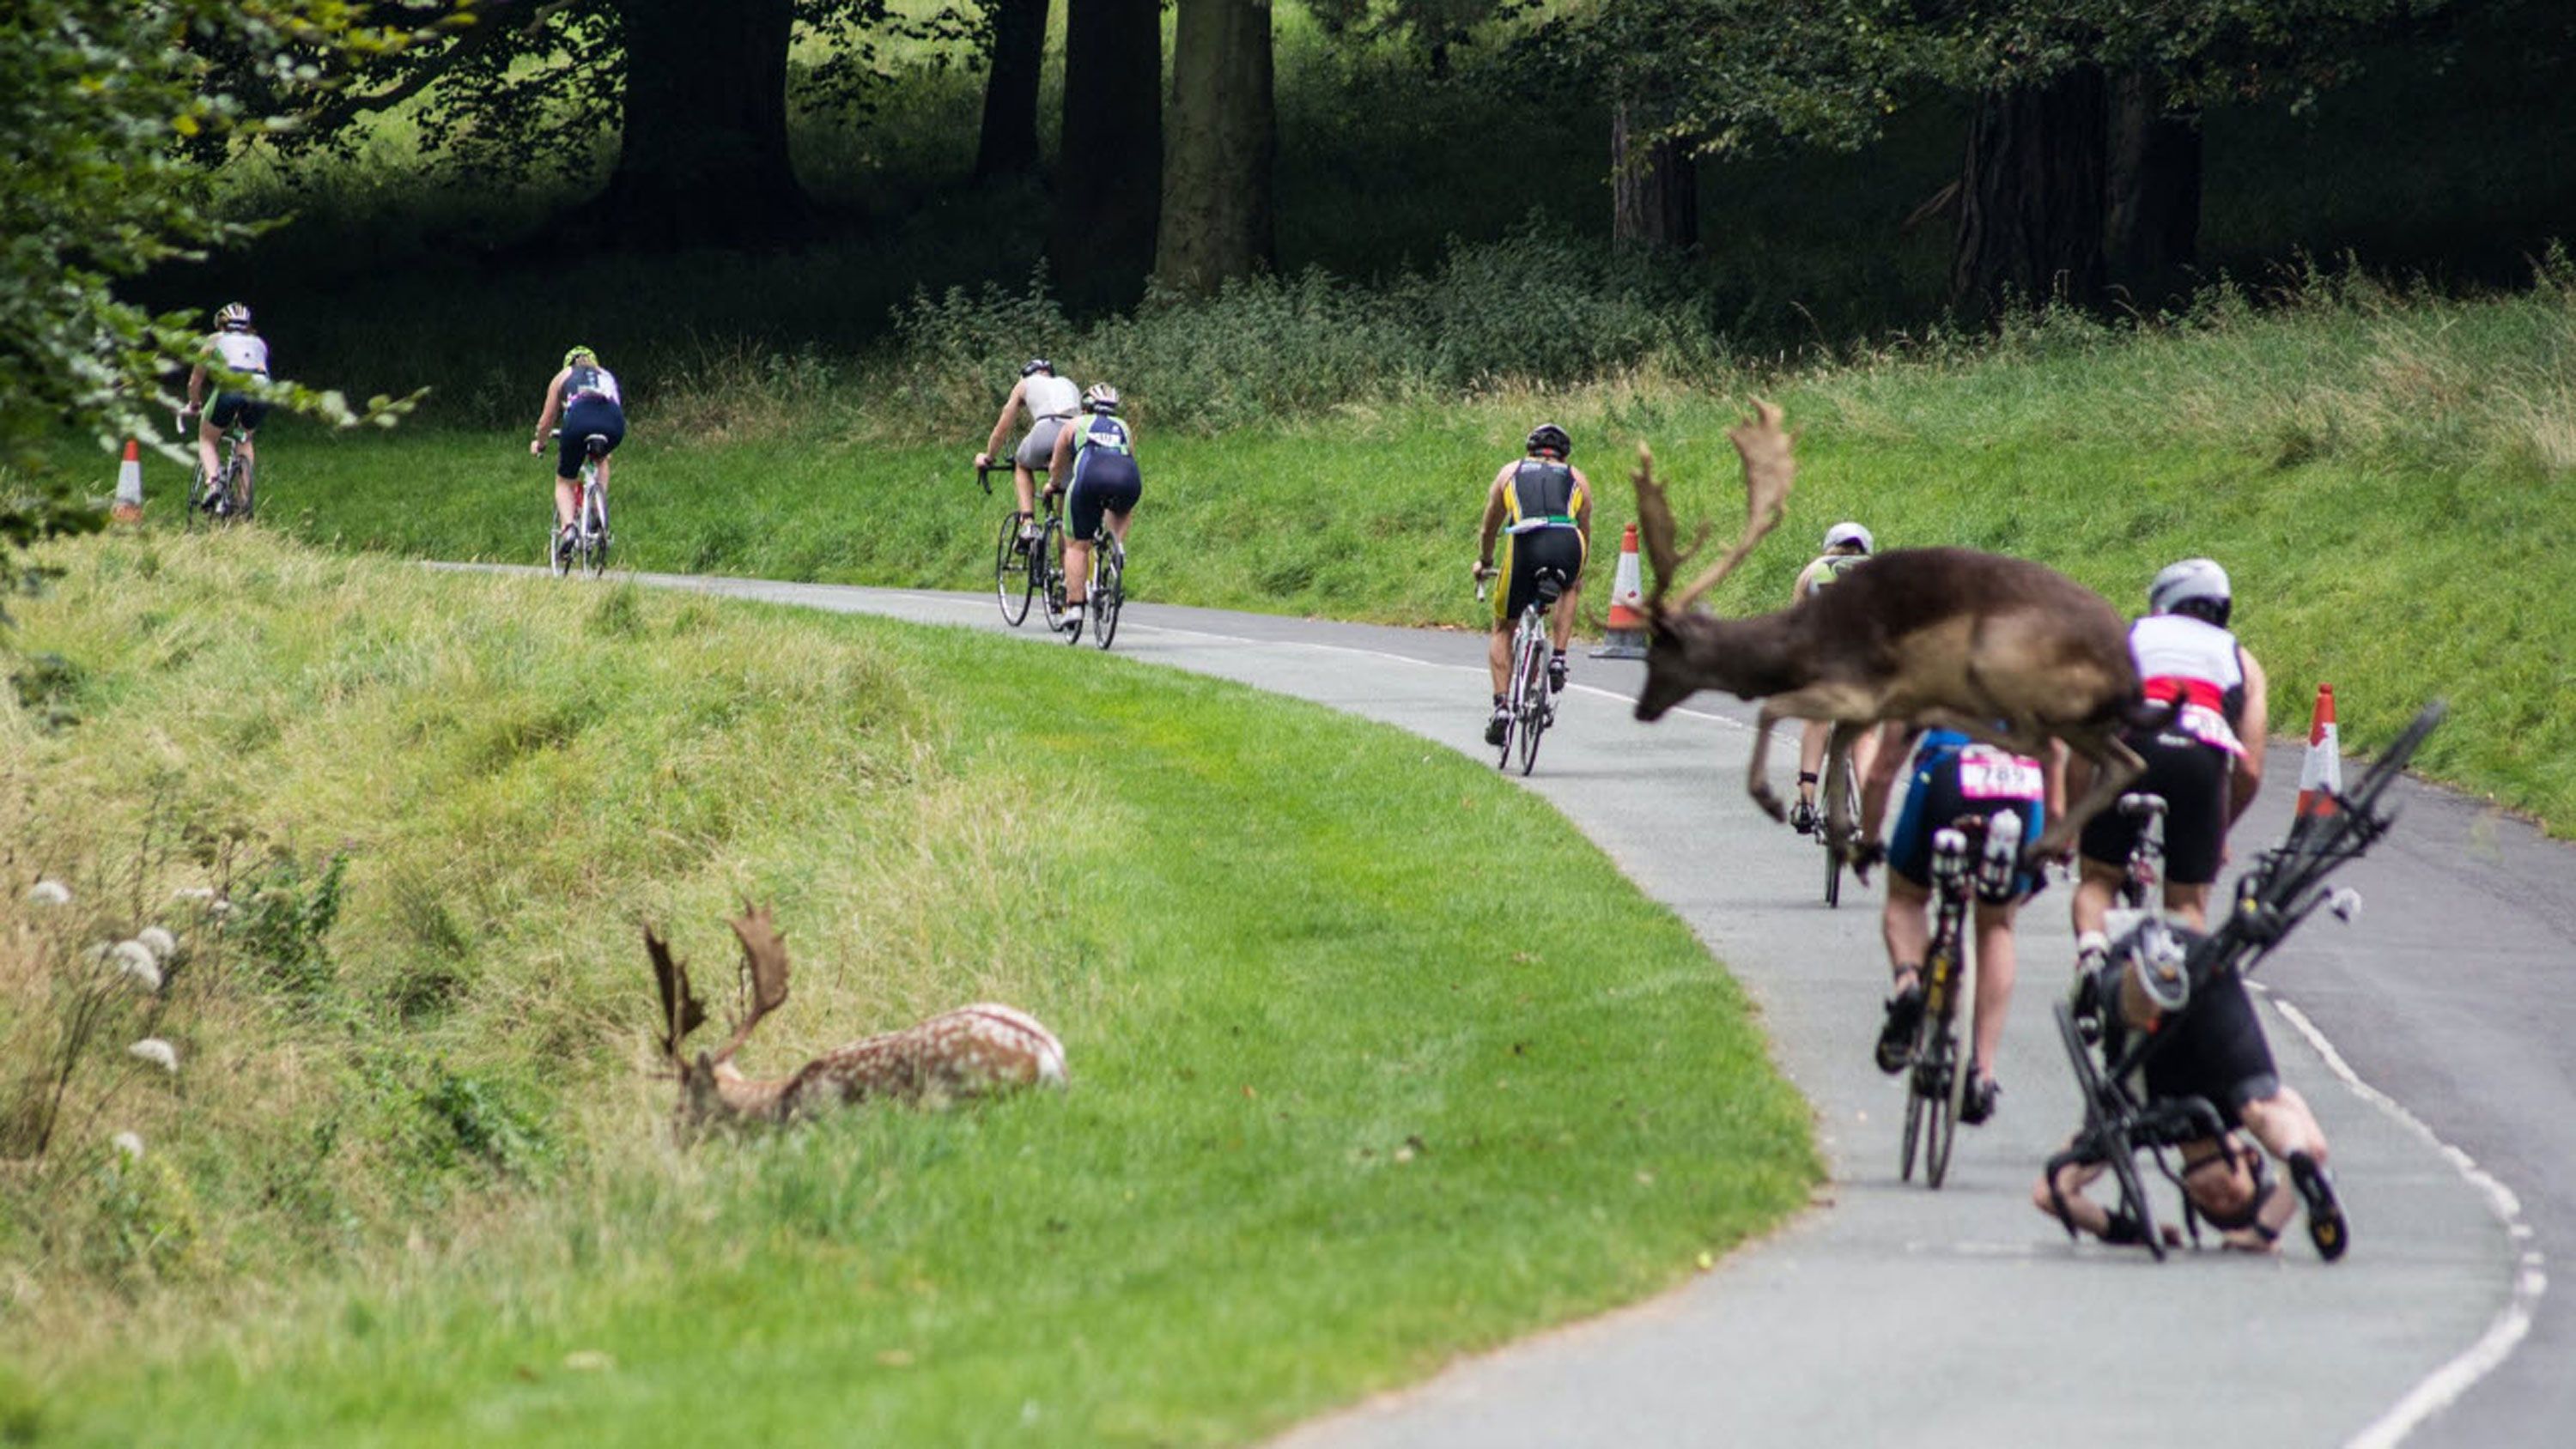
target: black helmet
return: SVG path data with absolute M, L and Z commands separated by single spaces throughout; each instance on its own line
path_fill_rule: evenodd
M 1043 358 L 1032 358 L 1024 364 L 1020 370 L 1020 377 L 1025 377 L 1042 372 L 1052 375 L 1054 370 L 1050 360 Z
M 1543 422 L 1529 433 L 1526 440 L 1526 450 L 1532 453 L 1551 451 L 1561 459 L 1569 457 L 1571 445 L 1569 435 L 1559 426 L 1551 422 Z

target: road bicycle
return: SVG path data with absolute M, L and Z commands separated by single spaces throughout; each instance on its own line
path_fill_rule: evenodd
M 1957 1009 L 1962 998 L 1973 999 L 1975 973 L 1965 928 L 1972 885 L 1969 864 L 1975 847 L 1972 838 L 1986 836 L 1987 816 L 1964 816 L 1933 834 L 1931 852 L 1935 926 L 1922 972 L 1923 1010 L 1902 1071 L 1907 1097 L 1900 1149 L 1900 1179 L 1911 1180 L 1918 1151 L 1922 1148 L 1927 1186 L 1937 1189 L 1944 1183 L 1971 1068 L 1962 1058 Z
M 1845 853 L 1835 847 L 1833 830 L 1829 829 L 1824 812 L 1835 797 L 1832 787 L 1837 778 L 1841 786 L 1845 822 L 1854 821 L 1858 810 L 1859 792 L 1848 754 L 1829 752 L 1826 762 L 1827 779 L 1819 788 L 1818 815 L 1811 832 L 1812 838 L 1823 847 L 1826 863 L 1824 901 L 1829 907 L 1838 908 L 1840 884 L 1846 866 Z
M 238 454 L 248 435 L 237 423 L 222 432 L 219 470 L 210 481 L 200 460 L 192 475 L 186 514 L 186 524 L 191 530 L 208 522 L 236 519 L 247 521 L 254 515 L 253 460 Z
M 2223 973 L 2250 974 L 2288 935 L 2322 908 L 2349 922 L 2359 914 L 2358 892 L 2325 884 L 2329 874 L 2363 855 L 2393 827 L 2398 811 L 2385 794 L 2447 710 L 2439 701 L 2423 709 L 2350 794 L 2333 794 L 2334 812 L 2300 817 L 2281 846 L 2262 853 L 2237 883 L 2225 919 L 2204 935 L 2150 915 L 2116 940 L 2083 1014 L 2067 1000 L 2054 1004 L 2059 1033 L 2083 1102 L 2085 1120 L 2068 1146 L 2050 1158 L 2044 1171 L 2053 1196 L 2066 1169 L 2100 1166 L 2113 1178 L 2119 1197 L 2117 1215 L 2136 1225 L 2136 1237 L 2159 1260 L 2167 1251 L 2138 1160 L 2142 1155 L 2180 1191 L 2181 1178 L 2164 1154 L 2186 1143 L 2227 1140 L 2221 1117 L 2204 1097 L 2150 1098 L 2144 1090 L 2144 1069 L 2210 982 Z M 2319 1214 L 2318 1193 L 2332 1207 L 2332 1188 L 2301 1181 L 2293 1163 L 2294 1183 L 2309 1201 L 2309 1233 L 2321 1256 L 2334 1261 L 2348 1248 L 2348 1231 L 2339 1208 Z M 2130 1021 L 2123 996 L 2132 987 L 2160 1009 L 2151 1020 Z M 2200 1219 L 2184 1194 L 2185 1223 L 2196 1243 Z M 2057 1213 L 2072 1237 L 2077 1231 L 2060 1196 Z
M 1038 555 L 1038 536 L 1022 537 L 1033 521 L 1032 515 L 1016 508 L 1005 515 L 995 547 L 994 579 L 997 601 L 1006 623 L 1016 628 L 1024 622 L 1032 601 L 1047 592 L 1050 575 Z M 1011 463 L 999 462 L 976 467 L 976 478 L 986 497 L 992 495 L 991 472 L 1011 472 Z M 1043 494 L 1047 473 L 1043 468 L 1032 471 Z M 1047 500 L 1050 520 L 1056 515 L 1053 499 Z
M 1125 559 L 1123 545 L 1109 530 L 1104 522 L 1096 534 L 1090 556 L 1087 602 L 1091 636 L 1099 649 L 1108 650 L 1114 638 L 1123 601 L 1123 575 Z
M 549 536 L 549 562 L 554 574 L 559 578 L 578 568 L 594 578 L 604 574 L 610 549 L 606 486 L 597 478 L 600 465 L 610 449 L 607 436 L 593 433 L 585 438 L 585 456 L 575 483 L 574 520 L 570 528 L 555 527 Z
M 1547 673 L 1550 650 L 1549 618 L 1564 589 L 1566 576 L 1557 568 L 1541 568 L 1535 577 L 1535 598 L 1521 611 L 1511 642 L 1504 705 L 1508 717 L 1499 750 L 1498 768 L 1508 770 L 1517 752 L 1521 774 L 1530 775 L 1543 733 L 1556 721 Z M 1478 585 L 1477 596 L 1480 602 L 1489 597 L 1490 573 Z
M 2155 909 L 2162 872 L 2164 851 L 2162 823 L 2168 807 L 2164 796 L 2151 792 L 2134 792 L 2121 795 L 2115 805 L 2121 815 L 2136 824 L 2136 833 L 2117 897 L 2129 909 L 2144 910 Z

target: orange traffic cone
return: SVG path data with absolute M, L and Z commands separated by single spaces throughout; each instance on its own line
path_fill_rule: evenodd
M 1590 653 L 1593 658 L 1642 659 L 1646 656 L 1646 621 L 1643 611 L 1637 525 L 1632 522 L 1625 527 L 1607 618 L 1607 637 L 1604 644 Z
M 125 446 L 119 469 L 111 516 L 119 523 L 136 523 L 142 518 L 143 497 L 138 442 L 130 438 Z
M 2340 756 L 2332 685 L 2320 683 L 2312 721 L 2308 749 L 2302 769 L 2295 813 L 2300 821 L 2337 814 L 2335 796 L 2341 789 Z

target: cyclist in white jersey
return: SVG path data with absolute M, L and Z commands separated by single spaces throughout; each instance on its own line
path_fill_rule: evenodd
M 530 448 L 532 455 L 542 455 L 550 431 L 559 428 L 555 488 L 559 529 L 568 532 L 573 527 L 576 481 L 587 452 L 588 437 L 604 436 L 611 452 L 621 443 L 627 429 L 618 381 L 587 346 L 576 344 L 565 353 L 562 366 L 549 382 Z M 604 454 L 599 461 L 597 478 L 604 490 L 609 480 L 612 459 Z
M 1845 521 L 1832 526 L 1823 537 L 1823 552 L 1802 570 L 1793 585 L 1792 606 L 1811 597 L 1872 555 L 1875 542 L 1869 530 L 1857 522 Z M 1792 807 L 1789 823 L 1800 835 L 1811 834 L 1820 824 L 1815 798 L 1831 730 L 1830 723 L 1808 720 L 1802 727 L 1796 803 Z M 1854 740 L 1850 751 L 1853 782 L 1868 779 L 1879 748 L 1880 730 L 1868 730 Z
M 239 390 L 219 387 L 211 407 L 200 409 L 209 377 L 208 362 L 202 359 L 192 368 L 187 386 L 188 412 L 197 415 L 197 445 L 205 476 L 211 480 L 219 470 L 218 445 L 224 430 L 238 424 L 244 434 L 238 453 L 244 465 L 255 468 L 254 435 L 268 412 L 269 404 Z M 245 304 L 231 303 L 217 313 L 218 330 L 204 340 L 203 353 L 225 372 L 267 381 L 271 366 L 268 345 L 252 328 L 251 312 Z
M 975 456 L 974 467 L 988 468 L 1000 451 L 1014 415 L 1025 409 L 1030 424 L 1013 456 L 1015 490 L 1019 512 L 1032 518 L 1022 529 L 1022 542 L 1036 537 L 1033 470 L 1050 466 L 1060 429 L 1083 409 L 1083 394 L 1074 381 L 1056 375 L 1050 360 L 1035 357 L 1023 365 L 1020 378 L 1003 405 L 984 450 Z

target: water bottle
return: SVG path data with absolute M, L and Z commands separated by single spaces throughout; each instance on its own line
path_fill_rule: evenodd
M 2023 820 L 2017 811 L 2001 811 L 1989 818 L 1977 873 L 1977 884 L 1980 897 L 1990 903 L 2000 904 L 2012 900 L 2018 868 Z

